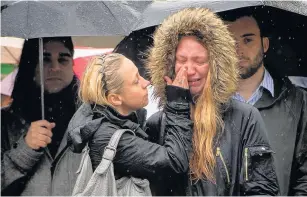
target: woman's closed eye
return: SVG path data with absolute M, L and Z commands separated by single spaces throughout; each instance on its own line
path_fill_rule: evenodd
M 134 84 L 138 84 L 139 82 L 139 78 L 138 78 L 134 80 Z

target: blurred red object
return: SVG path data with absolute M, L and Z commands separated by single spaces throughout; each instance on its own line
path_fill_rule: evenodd
M 74 64 L 73 69 L 76 76 L 80 79 L 81 79 L 83 72 L 84 72 L 87 65 L 91 59 L 97 55 L 106 54 L 112 53 L 113 49 L 99 49 L 83 47 L 78 47 L 78 54 L 75 54 L 74 57 Z

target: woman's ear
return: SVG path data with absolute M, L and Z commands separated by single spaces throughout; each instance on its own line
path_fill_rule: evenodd
M 107 97 L 107 99 L 110 104 L 114 106 L 118 106 L 122 105 L 122 99 L 120 95 L 112 93 L 110 93 Z

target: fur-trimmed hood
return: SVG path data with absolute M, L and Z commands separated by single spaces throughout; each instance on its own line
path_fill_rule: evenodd
M 166 84 L 163 78 L 166 75 L 174 79 L 175 61 L 175 55 L 177 46 L 179 42 L 179 35 L 186 34 L 192 31 L 199 31 L 203 37 L 201 41 L 208 51 L 209 55 L 210 71 L 210 82 L 212 89 L 215 102 L 221 104 L 226 103 L 237 88 L 238 78 L 238 72 L 237 65 L 238 61 L 235 48 L 235 42 L 223 21 L 214 13 L 205 8 L 187 8 L 168 17 L 157 29 L 153 37 L 154 41 L 153 46 L 149 50 L 146 66 L 149 72 L 154 88 L 154 98 L 159 100 L 159 106 L 163 106 L 166 100 L 165 95 L 165 88 Z

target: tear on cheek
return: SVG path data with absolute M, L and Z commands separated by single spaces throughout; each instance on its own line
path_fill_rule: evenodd
M 179 66 L 175 65 L 175 73 L 176 75 L 182 66 L 177 65 Z

